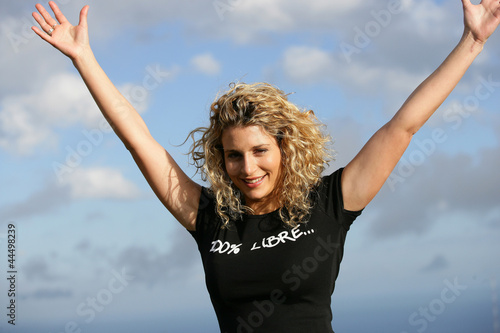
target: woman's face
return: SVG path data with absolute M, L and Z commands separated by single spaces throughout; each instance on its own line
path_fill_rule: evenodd
M 231 127 L 224 130 L 222 136 L 222 143 L 224 152 L 225 166 L 229 177 L 242 193 L 245 199 L 246 205 L 253 209 L 255 214 L 266 214 L 279 208 L 276 198 L 272 196 L 275 189 L 281 168 L 281 152 L 276 139 L 265 132 L 263 128 L 259 126 L 253 125 L 244 127 Z

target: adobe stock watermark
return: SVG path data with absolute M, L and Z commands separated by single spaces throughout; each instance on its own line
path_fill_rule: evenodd
M 310 278 L 312 274 L 318 270 L 320 264 L 330 258 L 338 249 L 342 245 L 332 241 L 331 234 L 324 238 L 320 235 L 316 238 L 318 245 L 312 250 L 312 255 L 304 258 L 301 263 L 293 265 L 283 272 L 281 278 L 283 283 L 287 285 L 287 289 L 283 290 L 278 288 L 271 291 L 268 299 L 260 300 L 254 300 L 253 305 L 255 310 L 251 312 L 243 318 L 240 315 L 237 319 L 238 325 L 236 333 L 252 333 L 257 332 L 260 327 L 274 314 L 277 307 L 285 302 L 287 298 L 287 292 L 293 292 L 298 290 L 303 283 Z
M 224 21 L 226 12 L 233 12 L 239 5 L 248 0 L 213 0 L 212 4 L 218 16 L 221 21 Z
M 68 145 L 65 147 L 66 155 L 64 161 L 53 161 L 52 168 L 59 181 L 63 182 L 65 176 L 73 173 L 75 169 L 81 165 L 84 159 L 93 153 L 94 149 L 102 144 L 106 134 L 113 132 L 113 129 L 106 119 L 102 119 L 97 128 L 88 130 L 84 129 L 81 133 L 83 137 L 74 147 Z M 153 90 L 157 89 L 163 83 L 172 76 L 172 73 L 163 69 L 158 65 L 148 65 L 145 70 L 147 74 L 144 77 L 141 85 L 136 85 L 130 88 L 126 97 L 131 104 L 139 104 L 145 102 Z M 112 112 L 126 118 L 129 114 L 129 108 L 128 104 L 121 102 L 117 102 Z
M 468 286 L 460 284 L 456 276 L 452 282 L 447 279 L 443 281 L 445 286 L 441 291 L 440 295 L 430 301 L 427 305 L 419 307 L 419 309 L 409 315 L 408 322 L 410 326 L 414 328 L 416 332 L 421 333 L 425 332 L 431 323 L 435 322 L 445 311 L 451 304 L 457 301 L 464 291 L 468 289 Z M 408 333 L 410 332 L 404 331 L 400 333 Z
M 37 24 L 31 17 L 26 15 L 16 20 L 12 19 L 8 20 L 2 24 L 2 30 L 10 44 L 13 50 L 16 54 L 20 52 L 21 48 L 35 38 L 38 37 L 31 29 L 31 27 Z M 72 0 L 51 0 L 60 5 L 64 5 L 68 4 Z
M 403 183 L 414 174 L 419 166 L 423 165 L 426 160 L 437 151 L 438 146 L 449 139 L 447 132 L 444 128 L 438 127 L 433 130 L 428 138 L 420 139 L 414 139 L 415 148 L 403 156 L 396 167 L 387 180 L 387 184 L 393 193 L 399 183 Z M 500 86 L 500 81 L 494 81 L 491 73 L 487 79 L 481 76 L 480 82 L 474 90 L 474 93 L 466 97 L 459 103 L 455 103 L 445 110 L 442 117 L 445 124 L 451 125 L 451 129 L 455 131 L 461 127 L 465 119 L 469 118 L 472 114 L 478 110 L 482 102 L 488 100 L 497 90 Z
M 76 313 L 79 317 L 84 318 L 84 322 L 88 324 L 95 320 L 97 314 L 103 311 L 108 305 L 112 303 L 116 296 L 124 291 L 129 284 L 135 277 L 127 273 L 125 268 L 122 268 L 120 272 L 114 270 L 110 271 L 113 276 L 108 280 L 106 287 L 101 289 L 92 297 L 88 297 L 76 307 Z M 81 333 L 85 331 L 82 329 L 82 325 L 75 321 L 68 321 L 65 325 L 63 331 L 59 331 L 56 333 Z
M 394 16 L 400 14 L 404 11 L 405 7 L 403 3 L 406 0 L 390 0 L 387 5 L 386 9 L 376 10 L 370 10 L 370 16 L 374 19 L 367 22 L 363 27 L 355 26 L 353 29 L 355 34 L 351 43 L 344 42 L 340 43 L 340 48 L 344 57 L 348 63 L 352 63 L 352 56 L 355 54 L 359 54 L 371 44 L 373 40 L 377 38 L 383 31 L 386 28 L 392 23 Z

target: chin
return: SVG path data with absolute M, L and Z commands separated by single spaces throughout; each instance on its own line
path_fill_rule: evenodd
M 263 203 L 271 200 L 270 197 L 270 193 L 266 193 L 260 195 L 256 193 L 254 194 L 245 195 L 245 199 L 247 203 L 247 205 L 255 203 Z

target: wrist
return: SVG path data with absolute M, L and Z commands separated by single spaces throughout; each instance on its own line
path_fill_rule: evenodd
M 467 46 L 471 53 L 479 54 L 483 49 L 484 47 L 485 41 L 481 40 L 479 40 L 474 36 L 470 30 L 466 29 L 465 29 L 461 39 L 460 44 Z
M 73 57 L 71 57 L 71 59 L 75 67 L 79 70 L 89 65 L 96 60 L 93 53 L 89 46 L 88 48 L 84 48 Z

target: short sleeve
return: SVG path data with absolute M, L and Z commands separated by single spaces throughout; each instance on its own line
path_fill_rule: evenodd
M 199 245 L 209 230 L 209 229 L 214 227 L 213 224 L 218 220 L 216 217 L 215 205 L 213 197 L 208 188 L 202 187 L 201 195 L 200 196 L 196 222 L 196 231 L 189 231 L 189 232 Z
M 358 211 L 351 211 L 344 209 L 341 182 L 341 178 L 343 170 L 342 167 L 328 176 L 323 177 L 320 185 L 318 189 L 318 197 L 319 203 L 323 208 L 326 214 L 331 217 L 343 226 L 347 231 L 354 221 L 362 212 L 362 210 Z

